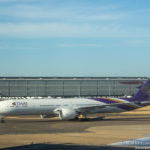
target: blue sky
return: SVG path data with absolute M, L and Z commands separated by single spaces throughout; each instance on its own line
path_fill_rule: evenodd
M 150 11 L 150 0 L 0 0 L 0 71 L 0 76 L 97 76 L 150 76 L 150 21 L 149 17 Z

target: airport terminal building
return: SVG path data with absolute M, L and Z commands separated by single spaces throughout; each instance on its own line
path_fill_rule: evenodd
M 0 93 L 1 97 L 49 97 L 47 96 L 56 97 L 89 97 L 110 96 L 132 96 L 141 86 L 147 79 L 147 77 L 0 77 Z

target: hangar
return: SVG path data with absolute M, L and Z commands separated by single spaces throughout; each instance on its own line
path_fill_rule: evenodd
M 132 96 L 138 89 L 147 79 L 147 77 L 0 77 L 0 93 L 1 97 L 49 97 L 47 96 L 56 97 L 87 97 L 94 96 L 98 97 L 99 96 Z

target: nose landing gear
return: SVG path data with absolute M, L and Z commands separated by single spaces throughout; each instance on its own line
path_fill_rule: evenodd
M 2 116 L 0 116 L 0 123 L 5 123 L 5 118 Z

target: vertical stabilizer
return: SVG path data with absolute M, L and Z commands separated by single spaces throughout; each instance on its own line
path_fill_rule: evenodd
M 150 77 L 145 83 L 135 95 L 132 99 L 135 101 L 150 101 Z

